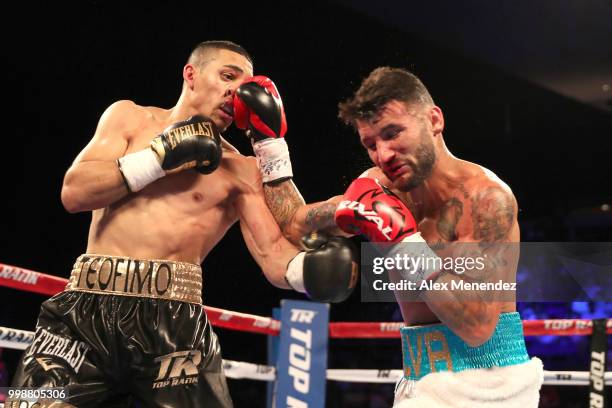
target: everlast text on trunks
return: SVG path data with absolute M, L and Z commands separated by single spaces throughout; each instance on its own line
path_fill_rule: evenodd
M 197 265 L 181 262 L 162 260 L 146 260 L 113 256 L 84 254 L 79 257 L 74 264 L 66 290 L 76 290 L 97 293 L 159 298 L 201 304 L 202 276 L 201 268 Z

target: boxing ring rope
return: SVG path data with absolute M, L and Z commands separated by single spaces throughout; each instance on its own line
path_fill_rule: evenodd
M 68 282 L 66 279 L 10 265 L 0 263 L 0 286 L 13 288 L 45 295 L 54 295 L 62 291 Z M 277 336 L 280 332 L 281 322 L 272 318 L 236 312 L 208 306 L 203 306 L 213 326 L 232 330 Z M 372 339 L 400 337 L 399 329 L 404 325 L 400 322 L 329 322 L 329 338 L 367 338 Z M 552 335 L 561 336 L 590 335 L 592 331 L 592 321 L 583 319 L 548 319 L 544 320 L 523 320 L 524 336 L 535 336 Z M 402 370 L 366 369 L 327 369 L 327 379 L 333 381 L 371 383 L 394 383 L 403 375 Z M 228 360 L 223 360 L 225 372 L 227 378 L 275 381 L 275 367 Z M 544 371 L 544 385 L 588 385 L 590 372 L 573 371 Z M 34 337 L 34 332 L 3 327 L 0 327 L 0 347 L 25 350 Z M 604 377 L 605 385 L 612 385 L 612 372 L 607 372 Z M 612 334 L 612 319 L 608 319 L 606 325 L 606 334 Z
M 327 369 L 327 379 L 332 381 L 370 383 L 395 383 L 404 373 L 399 369 L 388 370 L 380 369 Z M 226 376 L 235 379 L 246 379 L 266 381 L 275 381 L 275 367 L 223 359 L 223 363 Z M 566 371 L 544 371 L 544 385 L 588 385 L 590 372 Z M 8 328 L 0 326 L 0 347 L 25 350 L 33 338 L 35 332 Z M 607 372 L 604 377 L 606 385 L 612 385 L 612 372 Z M 3 340 L 9 333 L 10 339 Z

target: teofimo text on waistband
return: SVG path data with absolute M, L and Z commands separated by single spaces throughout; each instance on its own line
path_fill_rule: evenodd
M 160 298 L 178 300 L 194 303 L 201 303 L 201 270 L 199 266 L 180 262 L 157 260 L 146 260 L 123 257 L 84 254 L 78 258 L 73 268 L 67 290 L 78 290 L 91 292 Z

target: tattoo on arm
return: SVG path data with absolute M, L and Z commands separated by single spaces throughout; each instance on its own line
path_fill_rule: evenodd
M 453 309 L 453 320 L 456 321 L 461 322 L 462 326 L 472 328 L 478 328 L 484 325 L 490 324 L 494 316 L 493 314 L 487 311 L 492 307 L 490 303 L 479 301 L 472 301 L 464 303 L 463 307 L 457 307 Z
M 489 187 L 473 196 L 471 203 L 471 214 L 473 222 L 473 238 L 480 242 L 453 243 L 453 258 L 473 259 L 482 258 L 486 259 L 484 268 L 471 268 L 460 273 L 461 279 L 471 282 L 489 282 L 505 278 L 511 264 L 515 264 L 518 256 L 515 252 L 516 247 L 509 244 L 503 244 L 507 239 L 515 219 L 514 199 L 510 193 L 498 187 Z M 462 204 L 457 198 L 452 198 L 442 206 L 440 219 L 437 224 L 437 229 L 441 237 L 449 241 L 456 237 L 455 228 L 462 214 Z M 443 270 L 440 275 L 457 275 L 456 271 L 450 270 Z
M 264 184 L 264 194 L 266 202 L 281 230 L 284 230 L 286 226 L 290 224 L 297 210 L 306 203 L 291 180 L 287 180 L 276 184 L 274 183 L 270 183 Z
M 472 200 L 473 237 L 481 242 L 497 242 L 504 241 L 512 227 L 515 215 L 513 200 L 510 194 L 498 187 L 490 187 L 478 193 Z
M 437 229 L 441 237 L 442 238 L 447 241 L 453 241 L 457 239 L 456 231 L 456 227 L 463 213 L 463 203 L 457 198 L 454 197 L 443 204 L 439 220 L 437 222 Z
M 335 224 L 334 217 L 337 205 L 333 203 L 329 202 L 325 202 L 320 205 L 309 210 L 307 213 L 305 221 L 307 226 L 312 230 L 321 230 L 329 228 L 334 228 Z

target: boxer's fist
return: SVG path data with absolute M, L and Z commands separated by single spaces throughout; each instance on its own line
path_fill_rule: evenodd
M 286 280 L 294 289 L 306 293 L 312 300 L 322 302 L 340 302 L 346 299 L 351 294 L 355 287 L 358 279 L 358 253 L 356 248 L 349 239 L 342 237 L 329 237 L 323 234 L 315 232 L 301 240 L 306 251 L 300 253 L 290 262 L 287 273 Z
M 234 120 L 237 127 L 246 130 L 255 143 L 267 138 L 283 138 L 287 130 L 287 125 L 285 115 L 281 98 L 275 85 L 270 79 L 264 76 L 255 76 L 248 79 L 241 85 L 237 89 L 234 96 Z
M 252 140 L 254 152 L 257 159 L 263 182 L 267 183 L 279 181 L 293 176 L 288 147 L 284 139 L 287 127 L 282 101 L 274 83 L 268 78 L 264 76 L 256 76 L 246 80 L 236 91 L 234 97 L 234 120 L 237 127 L 246 130 L 247 134 Z
M 117 160 L 118 168 L 129 192 L 138 192 L 154 181 L 166 175 L 190 168 L 194 168 L 205 175 L 217 169 L 221 159 L 221 146 L 219 130 L 211 120 L 202 116 L 194 116 L 186 120 L 173 124 L 164 130 L 162 134 L 152 140 L 149 147 L 139 151 L 127 154 Z
M 371 242 L 400 242 L 405 238 L 417 232 L 417 225 L 411 212 L 401 200 L 395 194 L 375 180 L 368 178 L 357 178 L 348 188 L 343 197 L 343 201 L 338 205 L 335 215 L 336 226 L 349 233 L 365 235 Z
M 150 144 L 151 148 L 157 155 L 161 167 L 167 174 L 190 168 L 195 168 L 201 173 L 206 174 L 210 173 L 216 169 L 220 163 L 222 152 L 221 147 L 220 134 L 214 122 L 208 118 L 197 115 L 184 121 L 176 123 L 168 127 L 158 136 L 152 140 Z

